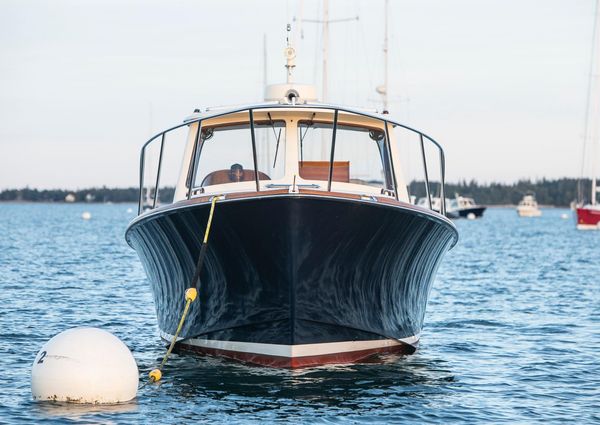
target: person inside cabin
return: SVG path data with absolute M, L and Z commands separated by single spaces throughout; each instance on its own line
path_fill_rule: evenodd
M 230 167 L 229 174 L 229 178 L 231 182 L 239 182 L 243 181 L 244 177 L 244 171 L 243 166 L 237 163 L 235 163 Z

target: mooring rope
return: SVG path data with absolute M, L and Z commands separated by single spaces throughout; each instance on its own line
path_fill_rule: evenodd
M 166 363 L 174 347 L 187 315 L 191 304 L 197 297 L 197 284 L 203 264 L 206 251 L 216 203 L 218 199 L 218 196 L 214 196 L 211 202 L 211 206 L 208 219 L 203 241 L 201 247 L 194 275 L 192 279 L 190 287 L 186 289 L 185 294 L 186 303 L 177 329 L 173 337 L 170 345 L 162 360 L 160 366 L 149 373 L 150 382 L 158 382 L 162 377 L 162 369 Z

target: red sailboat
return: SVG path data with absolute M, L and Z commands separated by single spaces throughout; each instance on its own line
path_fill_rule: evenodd
M 586 205 L 577 209 L 577 228 L 584 230 L 595 229 L 600 230 L 600 205 L 596 204 L 589 204 L 591 205 Z
M 597 203 L 597 196 L 598 190 L 596 178 L 597 168 L 599 160 L 598 156 L 600 150 L 598 144 L 600 108 L 598 100 L 598 96 L 600 92 L 598 56 L 596 51 L 599 45 L 599 39 L 598 27 L 600 19 L 597 0 L 592 45 L 592 52 L 590 64 L 590 75 L 586 111 L 583 160 L 584 167 L 587 157 L 591 163 L 591 195 L 589 203 L 584 203 L 580 193 L 577 210 L 577 229 L 593 229 L 600 230 L 600 204 Z M 590 146 L 590 152 L 586 149 L 589 142 Z

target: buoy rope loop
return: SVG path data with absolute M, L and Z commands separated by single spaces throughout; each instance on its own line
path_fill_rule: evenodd
M 203 240 L 201 247 L 199 256 L 194 275 L 192 279 L 190 287 L 186 289 L 185 294 L 186 303 L 179 324 L 168 349 L 163 358 L 160 366 L 149 373 L 150 382 L 158 382 L 162 377 L 162 369 L 166 363 L 174 347 L 178 337 L 183 327 L 184 322 L 189 311 L 191 303 L 197 298 L 197 282 L 202 268 L 211 227 L 216 203 L 219 197 L 214 195 L 211 200 L 211 206 Z

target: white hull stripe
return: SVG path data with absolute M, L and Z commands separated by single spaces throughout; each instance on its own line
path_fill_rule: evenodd
M 212 340 L 195 338 L 187 339 L 180 339 L 178 342 L 189 345 L 206 348 L 239 352 L 291 358 L 342 353 L 358 351 L 392 347 L 403 344 L 415 345 L 419 340 L 419 336 L 418 335 L 396 340 L 392 339 L 357 341 L 349 341 L 326 343 L 292 345 L 272 344 L 231 341 Z M 164 339 L 170 341 L 173 336 L 161 331 L 160 336 Z
M 600 226 L 599 225 L 587 224 L 577 224 L 577 229 L 582 230 L 600 230 Z

